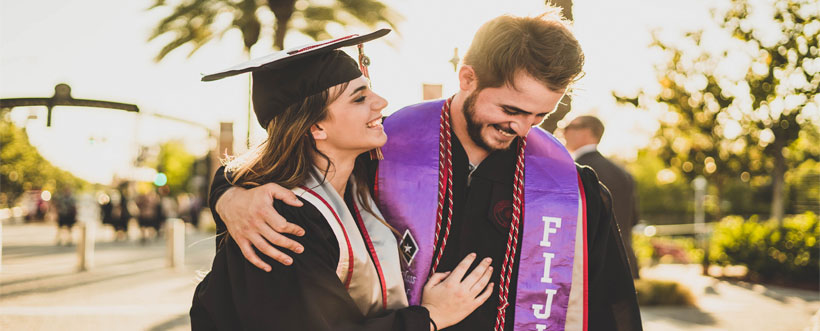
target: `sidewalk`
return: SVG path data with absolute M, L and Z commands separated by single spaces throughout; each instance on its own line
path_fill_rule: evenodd
M 641 277 L 648 279 L 674 280 L 689 288 L 696 298 L 697 307 L 641 307 L 645 330 L 656 330 L 671 331 L 678 330 L 707 331 L 720 330 L 811 331 L 820 330 L 817 318 L 811 319 L 820 309 L 820 292 L 801 290 L 739 282 L 729 282 L 701 275 L 701 265 L 659 265 L 654 267 L 641 269 Z
M 141 246 L 132 232 L 132 242 L 109 242 L 113 235 L 109 229 L 98 228 L 95 262 L 95 268 L 86 272 L 76 272 L 76 247 L 54 246 L 56 227 L 51 224 L 29 224 L 17 225 L 3 224 L 3 243 L 2 270 L 0 274 L 0 330 L 190 330 L 188 312 L 193 292 L 200 278 L 209 268 L 214 252 L 213 238 L 190 228 L 186 237 L 186 265 L 178 271 L 166 268 L 164 240 L 160 240 Z M 696 331 L 729 330 L 788 330 L 803 331 L 813 323 L 817 323 L 820 316 L 812 318 L 820 309 L 820 294 L 815 292 L 723 281 L 700 275 L 700 267 L 696 265 L 661 265 L 642 270 L 643 278 L 675 280 L 690 288 L 697 298 L 698 307 L 642 307 L 642 313 L 645 331 L 692 330 Z
M 109 229 L 98 228 L 94 268 L 86 272 L 76 272 L 77 255 L 75 246 L 55 246 L 56 227 L 52 224 L 3 225 L 2 271 L 0 271 L 0 330 L 190 330 L 188 312 L 194 289 L 200 276 L 209 269 L 214 250 L 214 240 L 207 235 L 189 228 L 186 237 L 185 267 L 174 271 L 166 267 L 164 238 L 142 245 L 136 240 L 125 242 L 110 242 L 113 235 Z M 76 229 L 73 237 L 79 238 Z

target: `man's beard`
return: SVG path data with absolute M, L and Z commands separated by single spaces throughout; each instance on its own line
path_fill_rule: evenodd
M 481 133 L 483 126 L 475 120 L 475 111 L 476 113 L 475 105 L 480 89 L 473 92 L 465 99 L 463 107 L 463 112 L 465 116 L 466 128 L 469 136 L 474 144 L 488 152 L 492 152 L 496 151 L 509 149 L 513 144 L 510 144 L 503 148 L 496 148 L 491 146 L 484 138 Z

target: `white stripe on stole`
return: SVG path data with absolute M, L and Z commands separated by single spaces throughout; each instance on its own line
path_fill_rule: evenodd
M 336 218 L 333 213 L 322 201 L 312 194 L 308 193 L 301 188 L 298 187 L 291 190 L 297 195 L 301 197 L 319 210 L 333 231 L 338 243 L 339 249 L 339 262 L 336 269 L 336 273 L 340 280 L 343 284 L 347 282 L 347 276 L 350 263 L 348 252 L 348 243 L 344 241 L 345 238 L 344 231 L 341 226 L 336 220 Z
M 365 317 L 383 311 L 385 304 L 389 310 L 408 306 L 398 262 L 398 250 L 395 238 L 390 230 L 372 215 L 364 211 L 358 198 L 353 198 L 361 215 L 365 231 L 367 231 L 381 267 L 376 266 L 357 222 L 356 216 L 352 215 L 343 197 L 327 182 L 321 183 L 311 176 L 306 182 L 304 186 L 309 192 L 303 189 L 293 189 L 295 193 L 302 197 L 318 209 L 333 230 L 339 244 L 340 253 L 336 273 L 342 283 L 348 283 L 347 291 Z M 348 183 L 347 190 L 355 193 L 355 185 L 352 179 Z M 384 278 L 386 288 L 382 289 L 380 277 Z M 348 281 L 348 271 L 351 266 L 353 271 Z M 386 292 L 387 300 L 383 300 L 383 291 Z M 352 251 L 352 259 L 349 255 L 348 246 Z M 375 203 L 370 199 L 371 206 L 375 207 Z M 345 232 L 349 241 L 345 241 Z
M 584 243 L 585 239 L 583 230 L 584 226 L 584 218 L 583 201 L 584 197 L 579 194 L 578 207 L 578 222 L 576 226 L 575 251 L 574 257 L 572 283 L 569 296 L 565 327 L 565 331 L 583 330 L 583 326 L 585 322 L 583 319 L 584 302 L 583 301 L 584 277 L 583 273 L 584 269 Z

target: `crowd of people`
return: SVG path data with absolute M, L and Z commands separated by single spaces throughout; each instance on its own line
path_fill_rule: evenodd
M 99 194 L 98 199 L 102 223 L 113 227 L 115 241 L 128 241 L 128 228 L 132 220 L 136 220 L 136 225 L 139 229 L 139 239 L 142 244 L 158 238 L 163 234 L 165 221 L 169 218 L 180 218 L 195 227 L 199 225 L 200 213 L 203 205 L 200 198 L 194 194 L 188 193 L 181 194 L 174 197 L 169 195 L 160 189 L 149 190 L 135 194 L 129 194 L 127 186 L 123 185 L 119 189 Z
M 161 187 L 137 193 L 130 189 L 128 184 L 124 184 L 115 189 L 105 190 L 97 193 L 96 199 L 99 209 L 99 219 L 103 225 L 108 226 L 113 230 L 113 241 L 130 241 L 128 233 L 129 226 L 138 228 L 140 242 L 145 243 L 160 238 L 163 234 L 165 221 L 169 218 L 180 218 L 194 227 L 198 227 L 203 204 L 203 200 L 197 194 L 185 193 L 174 196 L 169 195 Z M 58 230 L 56 240 L 56 245 L 73 245 L 72 229 L 78 223 L 78 215 L 79 203 L 75 192 L 69 188 L 64 188 L 54 194 L 46 204 L 43 215 L 40 219 L 47 219 L 46 215 L 51 214 L 55 215 Z

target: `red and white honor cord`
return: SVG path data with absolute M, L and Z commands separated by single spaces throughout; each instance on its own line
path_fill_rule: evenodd
M 524 195 L 523 191 L 524 173 L 524 152 L 526 145 L 526 136 L 519 139 L 517 158 L 513 186 L 513 210 L 505 257 L 501 272 L 499 288 L 499 303 L 496 320 L 495 331 L 502 331 L 505 325 L 506 309 L 509 305 L 509 285 L 515 259 L 518 241 L 520 221 L 523 216 L 523 207 Z
M 443 104 L 440 119 L 439 166 L 438 204 L 436 220 L 436 226 L 434 243 L 438 244 L 443 221 L 446 220 L 444 236 L 435 257 L 431 271 L 431 275 L 435 272 L 445 249 L 452 221 L 453 207 L 452 152 L 450 118 L 450 107 L 453 97 L 451 97 Z M 515 260 L 520 224 L 523 214 L 524 194 L 523 190 L 524 180 L 524 151 L 526 147 L 526 136 L 519 139 L 513 186 L 513 210 L 505 257 L 502 267 L 499 286 L 499 304 L 496 318 L 495 331 L 502 331 L 505 325 L 506 309 L 509 305 L 509 285 Z M 444 218 L 444 202 L 447 198 L 447 214 Z
M 437 211 L 436 226 L 434 244 L 438 244 L 443 220 L 446 219 L 445 233 L 440 247 L 435 256 L 431 270 L 431 275 L 436 271 L 445 247 L 449 234 L 452 221 L 453 208 L 452 179 L 452 150 L 451 139 L 450 116 L 450 107 L 453 97 L 451 97 L 443 105 L 440 118 L 439 164 L 438 206 Z M 446 218 L 443 217 L 444 201 L 446 197 L 448 206 Z

